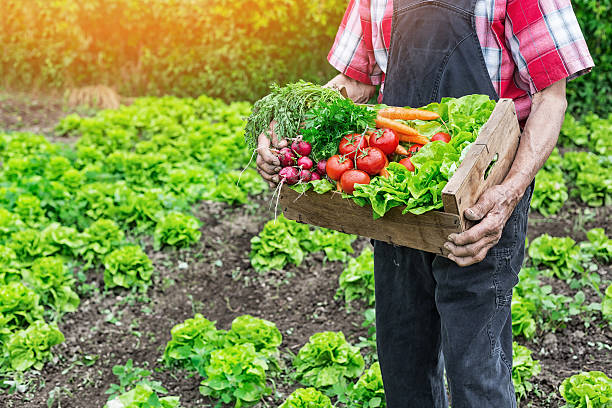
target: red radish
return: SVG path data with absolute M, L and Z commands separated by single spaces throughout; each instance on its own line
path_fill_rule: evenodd
M 312 172 L 311 177 L 311 181 L 320 180 L 322 179 L 321 175 L 317 172 Z
M 296 168 L 292 167 L 284 167 L 279 173 L 279 175 L 283 181 L 284 180 L 288 185 L 291 185 L 296 184 L 299 180 L 300 176 L 298 171 Z
M 282 167 L 288 167 L 294 165 L 296 161 L 296 157 L 292 150 L 290 148 L 286 147 L 280 150 L 279 155 L 279 160 Z
M 291 147 L 293 151 L 295 151 L 298 155 L 303 156 L 307 156 L 311 153 L 312 149 L 310 143 L 303 141 L 299 141 L 297 140 L 292 143 Z
M 322 176 L 326 174 L 326 168 L 327 160 L 323 159 L 324 160 L 320 160 L 317 164 L 317 170 L 320 175 L 322 175 Z
M 312 160 L 308 157 L 304 156 L 300 158 L 299 158 L 297 162 L 298 166 L 305 170 L 311 170 L 314 164 Z
M 311 181 L 312 175 L 312 173 L 308 170 L 301 170 L 299 173 L 299 177 L 300 181 L 305 182 L 307 182 Z

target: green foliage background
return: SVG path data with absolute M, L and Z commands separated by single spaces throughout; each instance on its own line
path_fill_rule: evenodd
M 61 89 L 66 87 L 99 84 L 113 85 L 121 94 L 130 96 L 171 94 L 179 96 L 195 96 L 203 94 L 228 100 L 255 100 L 267 93 L 269 83 L 276 82 L 282 84 L 300 79 L 323 83 L 335 73 L 325 60 L 347 4 L 347 0 L 179 0 L 2 0 L 0 4 L 0 79 L 0 86 L 22 89 L 43 88 Z M 612 7 L 612 0 L 576 0 L 573 4 L 597 65 L 593 73 L 570 84 L 570 111 L 580 114 L 590 111 L 608 113 L 612 104 Z

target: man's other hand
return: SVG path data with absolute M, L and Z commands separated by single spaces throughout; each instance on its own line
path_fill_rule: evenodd
M 376 91 L 376 86 L 363 83 L 355 80 L 343 74 L 339 74 L 328 82 L 325 87 L 338 89 L 342 92 L 343 87 L 345 89 L 346 95 L 344 95 L 356 103 L 367 103 L 374 95 Z
M 275 152 L 284 147 L 287 147 L 288 144 L 286 140 L 278 140 L 278 138 L 274 131 L 276 123 L 274 120 L 270 125 L 269 131 L 259 134 L 257 151 L 258 155 L 256 161 L 258 172 L 268 183 L 273 190 L 279 182 L 279 178 L 278 174 L 281 169 L 279 160 Z M 274 152 L 271 147 L 275 150 Z

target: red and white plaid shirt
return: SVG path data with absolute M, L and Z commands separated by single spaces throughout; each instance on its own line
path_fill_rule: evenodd
M 573 79 L 589 71 L 594 65 L 579 25 L 569 0 L 477 0 L 475 9 L 476 19 L 476 28 L 489 75 L 498 95 L 504 98 L 512 98 L 515 102 L 519 120 L 523 121 L 529 116 L 531 105 L 531 95 L 564 78 Z M 393 0 L 350 0 L 349 4 L 328 57 L 330 64 L 346 75 L 361 82 L 374 85 L 383 84 L 387 66 L 392 24 Z

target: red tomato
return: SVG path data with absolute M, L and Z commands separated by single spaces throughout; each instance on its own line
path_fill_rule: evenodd
M 353 162 L 346 158 L 342 157 L 338 155 L 334 155 L 327 160 L 326 171 L 327 175 L 333 180 L 336 181 L 340 180 L 341 177 L 344 172 L 353 168 Z
M 393 130 L 389 129 L 379 129 L 372 133 L 369 138 L 369 145 L 380 149 L 387 155 L 394 153 L 399 143 L 399 137 Z
M 340 180 L 341 185 L 343 192 L 349 194 L 353 193 L 355 184 L 370 184 L 370 177 L 365 171 L 352 169 L 343 173 Z
M 415 171 L 415 167 L 414 166 L 411 162 L 410 158 L 405 158 L 401 160 L 400 159 L 399 164 L 400 164 L 407 168 L 410 171 Z
M 356 166 L 359 169 L 364 171 L 370 175 L 375 175 L 379 173 L 385 166 L 387 162 L 386 156 L 382 150 L 378 148 L 374 147 L 368 147 L 361 153 L 357 155 Z
M 355 133 L 344 136 L 340 143 L 339 147 L 339 151 L 341 155 L 345 155 L 348 159 L 354 160 L 356 151 L 360 151 L 367 147 L 367 135 L 363 135 L 358 133 Z
M 444 132 L 438 132 L 440 133 L 436 133 L 431 139 L 431 141 L 438 141 L 438 140 L 448 143 L 450 142 L 451 138 L 449 134 Z
M 413 144 L 408 150 L 411 156 L 417 153 L 423 146 L 424 145 L 418 144 Z

